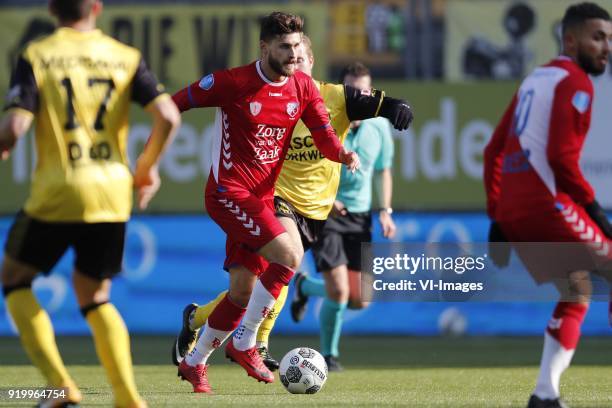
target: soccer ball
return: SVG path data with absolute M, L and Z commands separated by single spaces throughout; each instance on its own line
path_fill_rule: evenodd
M 291 393 L 296 394 L 314 394 L 321 390 L 327 378 L 328 370 L 327 365 L 322 355 L 315 350 L 305 347 L 300 347 L 290 351 L 282 358 L 279 369 L 280 379 L 285 388 Z

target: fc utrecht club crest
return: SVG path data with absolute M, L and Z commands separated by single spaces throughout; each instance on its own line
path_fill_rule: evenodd
M 288 103 L 287 104 L 287 112 L 290 117 L 293 118 L 297 115 L 299 106 L 299 103 L 295 102 L 290 102 Z
M 261 103 L 255 101 L 250 103 L 250 111 L 253 116 L 257 116 L 260 112 L 262 107 Z

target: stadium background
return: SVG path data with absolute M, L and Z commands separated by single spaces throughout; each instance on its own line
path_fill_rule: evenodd
M 395 133 L 394 202 L 399 241 L 484 242 L 488 229 L 482 186 L 482 149 L 521 76 L 558 53 L 557 16 L 570 1 L 420 0 L 278 2 L 200 1 L 106 1 L 100 28 L 142 50 L 150 65 L 171 93 L 215 69 L 247 63 L 257 57 L 258 17 L 274 9 L 290 10 L 304 16 L 316 57 L 315 78 L 336 81 L 339 68 L 357 58 L 372 67 L 375 86 L 410 100 L 417 117 L 410 131 Z M 132 332 L 147 334 L 173 334 L 178 329 L 180 312 L 188 301 L 205 302 L 227 286 L 227 276 L 220 270 L 224 249 L 223 233 L 203 212 L 202 191 L 208 172 L 212 111 L 198 111 L 185 114 L 183 127 L 161 166 L 164 186 L 146 214 L 136 214 L 129 227 L 124 273 L 115 282 L 113 297 Z M 540 335 L 554 305 L 550 303 L 379 303 L 364 311 L 347 313 L 346 333 L 437 335 L 440 314 L 452 306 L 466 318 L 468 335 Z M 0 93 L 6 92 L 12 62 L 25 42 L 51 28 L 44 1 L 4 1 L 0 1 Z M 612 72 L 597 79 L 593 124 L 581 163 L 605 208 L 612 208 L 612 160 L 608 141 L 612 118 L 604 112 L 605 101 L 612 100 Z M 35 289 L 60 334 L 88 334 L 68 282 L 72 261 L 69 253 L 50 277 L 37 279 Z M 18 145 L 10 161 L 0 164 L 0 238 L 4 241 L 12 215 L 19 209 L 27 194 L 30 173 L 34 160 L 31 134 Z M 303 324 L 292 324 L 287 311 L 281 315 L 275 331 L 283 334 L 316 333 L 318 305 L 312 305 Z M 133 108 L 129 155 L 133 158 L 149 135 L 150 125 L 140 108 Z M 596 303 L 588 315 L 582 331 L 587 334 L 609 335 L 606 304 Z M 0 299 L 0 336 L 14 332 Z M 303 268 L 313 270 L 309 254 Z M 610 10 L 612 1 L 599 1 Z

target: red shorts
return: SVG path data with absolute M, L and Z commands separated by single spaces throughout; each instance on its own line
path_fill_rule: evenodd
M 557 203 L 557 210 L 547 213 L 511 221 L 499 222 L 506 237 L 513 245 L 524 264 L 537 282 L 542 283 L 557 279 L 566 279 L 569 272 L 580 270 L 596 271 L 609 263 L 612 258 L 612 242 L 602 232 L 597 224 L 591 219 L 582 206 L 576 204 L 569 200 Z
M 240 243 L 232 240 L 228 238 L 226 242 L 226 258 L 224 264 L 224 269 L 229 272 L 229 269 L 236 266 L 241 265 L 245 267 L 255 275 L 260 276 L 267 268 L 269 264 L 268 261 L 256 252 L 250 250 Z
M 226 269 L 235 265 L 244 265 L 251 269 L 252 265 L 247 263 L 249 258 L 261 257 L 255 252 L 286 230 L 275 216 L 272 191 L 269 197 L 260 198 L 245 190 L 219 188 L 212 177 L 208 180 L 205 195 L 205 204 L 209 215 L 224 231 L 227 235 L 226 248 L 226 259 L 224 265 Z

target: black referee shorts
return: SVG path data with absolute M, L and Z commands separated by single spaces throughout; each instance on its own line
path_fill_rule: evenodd
M 312 248 L 315 260 L 316 267 L 319 272 L 327 271 L 341 265 L 347 265 L 348 269 L 357 271 L 361 271 L 361 244 L 364 242 L 368 243 L 372 241 L 372 235 L 371 231 L 372 223 L 370 212 L 358 213 L 348 213 L 344 216 L 328 218 L 324 226 L 319 238 L 315 243 Z

